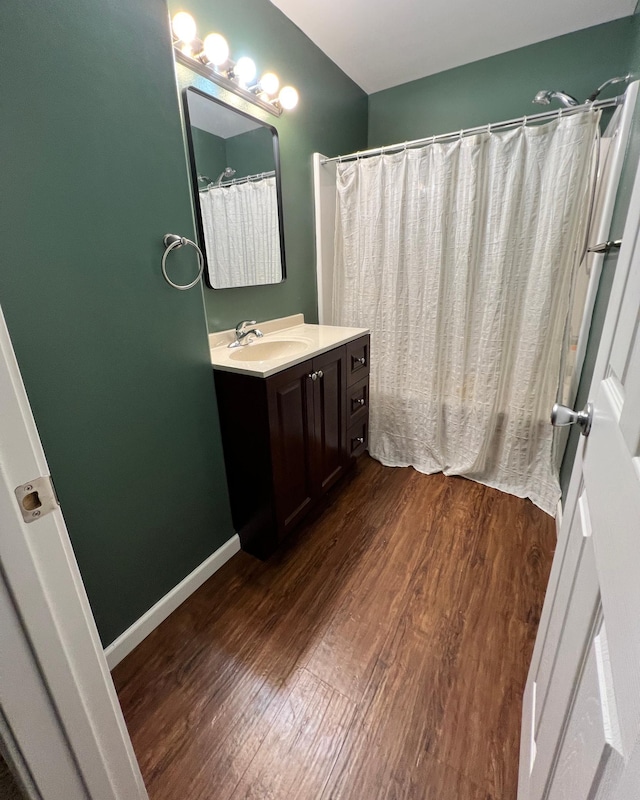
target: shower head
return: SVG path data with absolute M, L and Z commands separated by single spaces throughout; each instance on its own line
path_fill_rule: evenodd
M 224 180 L 232 178 L 236 174 L 236 170 L 232 168 L 227 166 L 215 181 L 216 185 L 220 184 Z
M 601 85 L 587 98 L 586 103 L 593 103 L 603 90 L 610 85 L 630 81 L 632 75 L 630 73 L 624 76 L 618 76 L 610 79 L 606 81 Z
M 552 99 L 556 99 L 565 107 L 570 107 L 579 105 L 579 101 L 574 97 L 562 91 L 548 90 L 540 90 L 535 96 L 532 102 L 541 105 L 549 105 Z

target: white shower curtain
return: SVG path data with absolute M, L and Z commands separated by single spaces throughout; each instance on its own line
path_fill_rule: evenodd
M 226 186 L 221 185 L 200 193 L 200 202 L 207 256 L 210 271 L 216 276 L 216 288 L 273 283 L 282 280 L 276 185 L 275 176 L 264 179 Z
M 461 475 L 532 501 L 553 515 L 560 495 L 549 414 L 557 392 L 572 277 L 584 233 L 592 151 L 599 114 L 590 112 L 558 119 L 548 124 L 480 135 L 338 165 L 334 297 L 334 322 L 371 328 L 370 454 L 388 466 L 413 466 L 421 472 Z

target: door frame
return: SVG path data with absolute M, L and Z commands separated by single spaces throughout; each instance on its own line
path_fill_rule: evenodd
M 98 800 L 149 800 L 147 795 L 103 651 L 60 507 L 28 523 L 24 521 L 14 489 L 50 473 L 0 306 L 0 531 L 0 580 L 5 591 L 0 608 L 3 622 L 13 620 L 15 653 L 31 654 L 30 663 L 18 674 L 16 660 L 7 657 L 0 673 L 0 696 L 15 700 L 3 709 L 15 755 L 25 765 L 42 800 L 64 796 L 70 799 L 82 796 Z M 52 757 L 53 752 L 66 752 L 68 777 L 60 777 L 60 760 Z M 41 733 L 46 720 L 50 727 L 48 745 L 43 745 Z M 61 787 L 60 779 L 68 791 L 63 795 L 53 793 L 52 786 Z

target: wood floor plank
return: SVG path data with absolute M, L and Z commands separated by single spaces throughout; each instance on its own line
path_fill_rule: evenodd
M 356 705 L 303 668 L 295 672 L 290 693 L 282 705 L 256 755 L 236 787 L 230 800 L 303 800 L 320 797 L 351 723 Z M 282 770 L 278 765 L 287 765 Z
M 490 570 L 491 578 L 487 589 L 491 596 L 491 603 L 503 613 L 511 614 L 536 626 L 539 622 L 544 595 L 539 589 L 547 584 L 551 561 L 556 542 L 555 522 L 531 503 L 510 495 L 498 493 L 498 499 L 476 544 L 476 557 Z M 496 490 L 487 489 L 495 494 Z
M 397 626 L 405 594 L 420 558 L 421 548 L 415 545 L 426 537 L 446 489 L 446 479 L 429 481 L 427 486 L 424 477 L 414 472 L 408 480 L 406 490 L 394 508 L 394 519 L 371 540 L 367 551 L 349 578 L 346 593 L 330 624 L 320 636 L 317 647 L 305 662 L 306 668 L 355 701 L 362 697 L 369 677 L 389 632 Z
M 181 720 L 171 711 L 179 703 L 187 710 L 191 702 L 182 704 L 179 696 L 172 695 L 171 702 L 160 715 L 154 715 L 144 727 L 137 730 L 133 738 L 135 752 L 148 755 L 140 763 L 150 796 L 154 800 L 176 800 L 180 797 L 228 800 L 267 735 L 286 696 L 282 684 L 274 685 L 264 681 L 256 681 L 246 674 L 237 676 L 234 689 L 221 698 L 207 695 L 206 687 L 202 688 L 203 702 L 186 713 Z
M 434 757 L 448 765 L 462 768 L 466 777 L 493 797 L 515 800 L 517 791 L 519 736 L 522 702 L 520 682 L 505 680 L 495 683 L 487 680 L 483 665 L 477 662 L 471 662 L 455 682 L 447 700 L 444 711 L 445 722 L 434 748 Z
M 411 625 L 428 633 L 434 620 L 438 620 L 441 614 L 454 611 L 464 614 L 481 608 L 486 604 L 487 572 L 484 559 L 478 558 L 478 547 L 491 512 L 492 503 L 496 502 L 495 491 L 463 479 L 438 476 L 421 476 L 425 482 L 437 477 L 446 482 L 447 492 L 434 514 L 430 529 L 421 542 L 420 560 L 413 577 L 403 614 Z
M 328 499 L 325 509 L 265 564 L 240 552 L 196 592 L 117 667 L 113 676 L 151 800 L 269 798 L 383 800 L 438 798 L 511 800 L 517 768 L 520 701 L 555 541 L 553 521 L 530 503 L 462 479 L 420 475 L 411 469 L 389 469 L 364 456 L 352 477 Z
M 445 637 L 436 644 L 427 636 L 403 623 L 398 628 L 386 656 L 386 662 L 379 661 L 372 676 L 366 696 L 322 796 L 322 800 L 349 800 L 362 797 L 371 800 L 422 800 L 427 797 L 442 800 L 466 798 L 496 797 L 477 786 L 465 775 L 438 760 L 434 752 L 435 745 L 446 728 L 445 710 L 456 679 L 450 665 L 456 661 L 457 636 Z

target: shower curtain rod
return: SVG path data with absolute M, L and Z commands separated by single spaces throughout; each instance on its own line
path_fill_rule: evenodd
M 275 170 L 265 172 L 247 176 L 218 183 L 212 183 L 198 191 L 201 192 L 205 192 L 220 186 L 226 187 L 224 186 L 238 185 L 247 182 L 254 182 L 271 177 L 275 177 Z
M 335 162 L 347 162 L 363 158 L 400 151 L 425 145 L 449 139 L 468 136 L 474 134 L 491 132 L 499 129 L 566 116 L 570 114 L 596 109 L 614 108 L 624 103 L 625 94 L 608 99 L 594 102 L 521 117 L 503 122 L 493 123 L 443 134 L 423 138 L 382 147 L 375 148 L 342 156 L 321 159 L 320 164 L 325 164 Z

